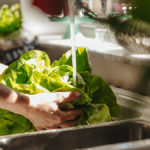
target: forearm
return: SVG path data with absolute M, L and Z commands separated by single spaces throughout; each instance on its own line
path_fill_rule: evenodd
M 27 106 L 29 102 L 29 100 L 28 96 L 24 95 L 25 94 L 20 94 L 1 84 L 0 85 L 0 108 L 8 110 L 12 112 L 26 116 L 27 110 Z

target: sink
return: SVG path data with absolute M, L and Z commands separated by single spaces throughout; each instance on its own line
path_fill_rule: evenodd
M 47 150 L 51 149 L 55 150 L 62 149 L 60 150 L 81 149 L 99 149 L 109 147 L 109 150 L 113 150 L 116 146 L 120 145 L 124 145 L 130 142 L 130 147 L 135 146 L 134 142 L 140 142 L 143 147 L 145 146 L 143 141 L 148 140 L 150 141 L 150 121 L 149 117 L 150 113 L 150 102 L 148 101 L 149 97 L 138 95 L 134 93 L 118 88 L 112 87 L 112 88 L 116 95 L 118 103 L 121 107 L 121 113 L 120 117 L 114 119 L 110 122 L 92 125 L 88 125 L 68 128 L 64 129 L 57 129 L 41 131 L 27 133 L 12 135 L 4 136 L 0 137 L 0 150 Z M 150 148 L 150 145 L 147 146 Z M 108 146 L 111 145 L 111 147 Z
M 135 120 L 134 121 L 132 120 L 133 121 L 120 122 L 116 122 L 108 124 L 108 123 L 101 125 L 90 126 L 73 128 L 56 130 L 39 132 L 35 133 L 25 134 L 22 136 L 18 136 L 7 138 L 7 137 L 0 140 L 0 145 L 2 149 L 11 150 L 47 150 L 51 149 L 56 150 L 62 149 L 60 150 L 80 149 L 93 147 L 111 144 L 126 142 L 129 142 L 142 140 L 150 138 L 150 127 L 148 123 Z
M 141 149 L 144 150 L 150 150 L 150 97 L 141 95 L 124 89 L 112 86 L 112 89 L 117 97 L 117 101 L 121 109 L 121 113 L 119 117 L 113 118 L 111 122 L 103 123 L 99 124 L 82 126 L 74 127 L 63 129 L 59 129 L 40 131 L 33 132 L 13 135 L 3 136 L 0 137 L 0 150 L 47 150 L 51 149 L 55 150 L 62 149 L 60 150 L 81 149 L 86 149 L 99 150 L 97 149 L 106 150 L 128 150 L 132 149 L 137 150 Z M 108 83 L 112 84 L 114 82 L 113 78 L 117 79 L 122 84 L 128 77 L 124 79 L 125 75 L 128 75 L 128 71 L 124 76 L 121 68 L 125 69 L 130 66 L 131 71 L 135 66 L 133 65 L 135 62 L 131 65 L 131 64 L 125 61 L 124 57 L 122 62 L 120 56 L 114 56 L 109 54 L 97 52 L 89 50 L 89 55 L 91 62 L 93 66 L 93 73 L 102 76 Z M 62 46 L 58 44 L 52 45 L 48 44 L 41 45 L 40 44 L 38 48 L 48 53 L 52 63 L 52 61 L 57 59 L 71 47 L 67 46 Z M 133 69 L 132 79 L 135 73 L 138 73 Z M 121 64 L 116 66 L 120 62 L 121 60 Z M 109 67 L 111 69 L 104 69 Z M 112 59 L 117 58 L 115 61 Z M 137 71 L 140 68 L 136 68 Z M 114 76 L 117 74 L 118 72 L 118 76 Z M 125 68 L 120 66 L 125 66 Z M 123 76 L 121 79 L 121 74 Z

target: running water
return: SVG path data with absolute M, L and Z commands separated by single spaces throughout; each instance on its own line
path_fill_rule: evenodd
M 73 83 L 75 87 L 76 85 L 76 55 L 75 40 L 75 30 L 74 21 L 75 23 L 74 18 L 74 8 L 75 0 L 68 0 L 69 5 L 70 17 L 70 31 L 71 35 L 72 49 L 72 58 L 73 72 Z

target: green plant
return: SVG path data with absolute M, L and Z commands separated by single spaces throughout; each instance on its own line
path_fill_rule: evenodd
M 72 59 L 72 55 L 71 50 L 64 54 L 62 56 L 59 60 L 55 61 L 51 64 L 48 55 L 44 52 L 38 50 L 34 50 L 27 52 L 21 56 L 18 60 L 9 65 L 8 69 L 0 76 L 0 82 L 4 84 L 8 87 L 18 92 L 22 93 L 33 94 L 46 92 L 69 91 L 75 90 L 81 92 L 82 96 L 78 99 L 69 103 L 64 103 L 60 105 L 60 109 L 65 110 L 79 108 L 79 107 L 83 109 L 83 112 L 79 118 L 76 124 L 77 125 L 93 124 L 98 123 L 111 121 L 111 116 L 118 116 L 120 111 L 119 106 L 116 101 L 116 98 L 113 92 L 107 83 L 100 77 L 95 75 L 91 75 L 91 68 L 88 57 L 86 48 L 78 48 L 76 52 L 77 62 L 77 84 L 75 88 L 73 85 L 73 76 Z M 0 133 L 3 128 L 6 127 L 6 131 L 5 134 L 14 133 L 14 132 L 9 130 L 13 129 L 14 124 L 11 125 L 11 120 L 7 122 L 0 121 Z M 26 130 L 21 129 L 23 124 L 18 124 L 18 130 L 15 128 L 15 133 L 30 131 L 34 129 L 33 126 L 26 121 L 25 128 Z M 4 117 L 6 121 L 8 116 L 10 119 L 16 114 L 10 112 L 9 115 Z M 0 117 L 3 121 L 3 114 Z M 18 116 L 18 121 L 21 121 L 19 117 Z
M 0 9 L 0 36 L 4 36 L 8 35 L 13 32 L 19 30 L 22 26 L 22 19 L 21 12 L 19 10 L 20 6 L 19 4 L 16 4 L 12 5 L 9 9 L 9 6 L 7 5 L 3 5 Z

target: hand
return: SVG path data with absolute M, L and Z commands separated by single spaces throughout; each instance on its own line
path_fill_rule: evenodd
M 53 129 L 59 127 L 69 127 L 73 125 L 76 121 L 75 121 L 77 116 L 81 114 L 82 111 L 80 110 L 75 110 L 61 111 L 59 108 L 59 104 L 64 102 L 68 102 L 76 99 L 80 97 L 80 92 L 76 91 L 74 92 L 63 92 L 47 93 L 43 93 L 32 95 L 29 96 L 29 103 L 27 109 L 26 115 L 25 115 L 32 123 L 37 130 L 49 129 Z

